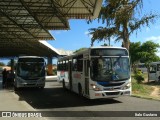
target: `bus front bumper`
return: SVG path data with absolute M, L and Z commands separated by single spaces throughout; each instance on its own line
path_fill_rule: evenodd
M 129 88 L 130 89 L 120 90 L 113 90 L 99 91 L 90 90 L 90 99 L 106 98 L 114 98 L 126 95 L 129 96 L 131 95 L 131 89 Z
M 41 81 L 37 80 L 38 81 L 33 81 L 21 82 L 17 82 L 15 83 L 15 87 L 19 88 L 26 87 L 44 87 L 45 85 L 45 81 Z

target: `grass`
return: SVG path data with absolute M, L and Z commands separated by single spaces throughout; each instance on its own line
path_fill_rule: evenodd
M 140 84 L 138 84 L 134 78 L 134 75 L 132 75 L 132 95 L 135 96 L 142 97 L 143 98 L 147 98 L 156 99 L 160 100 L 160 96 L 158 97 L 156 97 L 150 96 L 154 89 L 152 86 L 156 86 L 160 88 L 159 84 L 158 86 L 157 83 L 153 82 L 148 82 L 150 83 L 146 82 L 148 83 L 145 82 Z M 145 79 L 145 80 L 148 79 L 147 74 L 148 73 L 144 73 L 143 76 Z
M 142 84 L 138 84 L 135 79 L 132 78 L 132 93 L 134 94 L 145 95 L 149 96 L 153 90 L 154 89 L 150 86 L 146 84 L 140 83 Z

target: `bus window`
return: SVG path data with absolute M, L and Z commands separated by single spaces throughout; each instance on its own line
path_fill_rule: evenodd
M 68 61 L 70 60 L 66 60 L 66 65 L 65 63 L 66 67 L 66 72 L 68 69 Z
M 150 73 L 156 73 L 156 65 L 152 65 L 151 67 L 150 65 Z
M 160 64 L 157 64 L 157 71 L 160 71 Z
M 83 58 L 82 60 L 83 56 L 82 55 L 80 56 L 74 57 L 72 61 L 73 69 L 73 71 L 77 71 L 81 72 L 83 69 Z
M 62 64 L 62 70 L 64 70 L 65 72 L 66 68 L 66 61 L 63 61 Z
M 83 56 L 78 56 L 77 59 L 77 71 L 81 72 L 83 69 L 83 59 L 82 61 Z
M 77 71 L 77 59 L 75 57 L 72 61 L 72 63 L 73 69 L 72 67 L 73 71 Z

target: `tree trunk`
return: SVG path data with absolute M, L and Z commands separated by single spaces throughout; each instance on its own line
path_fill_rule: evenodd
M 128 51 L 129 49 L 130 42 L 129 39 L 128 26 L 128 22 L 126 22 L 128 21 L 124 22 L 123 27 L 123 42 L 124 46 Z
M 147 71 L 148 79 L 148 84 L 149 82 L 149 67 L 147 67 Z

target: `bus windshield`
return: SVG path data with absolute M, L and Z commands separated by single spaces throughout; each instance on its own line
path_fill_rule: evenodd
M 119 80 L 126 80 L 130 77 L 130 73 L 129 58 L 127 57 L 95 57 L 91 59 L 91 76 L 92 80 L 97 81 L 102 81 Z
M 20 62 L 22 63 L 18 63 L 17 70 L 17 75 L 21 77 L 28 78 L 41 77 L 45 76 L 45 65 L 42 61 L 42 63 L 38 62 L 34 63 L 36 62 Z

